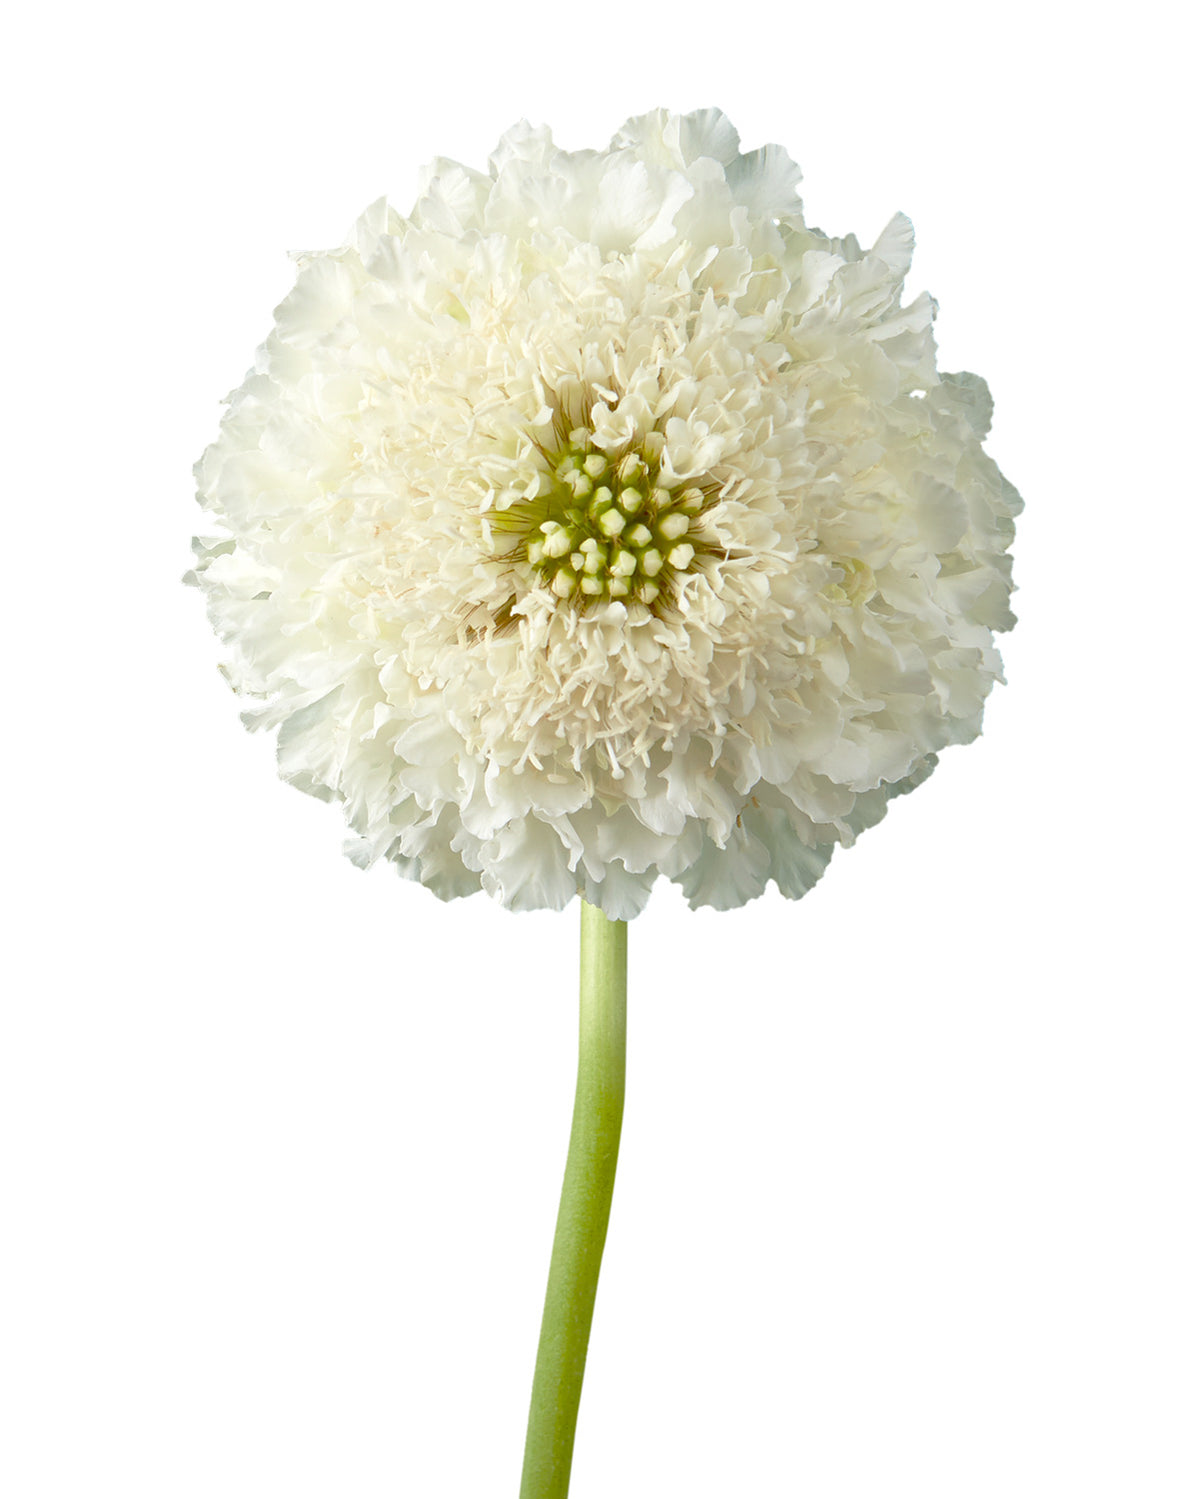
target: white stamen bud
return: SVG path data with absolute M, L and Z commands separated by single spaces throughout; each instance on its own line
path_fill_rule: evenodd
M 584 460 L 583 465 L 584 471 L 594 479 L 603 474 L 607 466 L 607 460 L 604 455 L 597 453 L 592 453 Z
M 562 557 L 570 552 L 572 539 L 570 533 L 560 525 L 552 523 L 551 528 L 546 534 L 545 551 L 546 555 L 552 558 Z
M 580 589 L 586 595 L 594 597 L 602 594 L 604 587 L 603 580 L 593 576 L 586 576 L 580 580 Z
M 690 524 L 688 516 L 676 510 L 664 515 L 659 523 L 659 528 L 663 537 L 668 540 L 675 540 L 686 534 Z
M 673 567 L 683 569 L 689 566 L 695 555 L 695 548 L 686 542 L 675 547 L 668 555 L 668 560 Z
M 528 543 L 527 550 L 527 554 L 529 562 L 536 566 L 542 561 L 545 551 L 545 544 L 544 540 L 538 539 Z
M 661 510 L 669 508 L 672 503 L 671 493 L 666 489 L 661 487 L 654 490 L 652 497 L 652 501 L 653 505 L 656 510 Z
M 663 565 L 663 558 L 657 549 L 651 548 L 644 553 L 642 559 L 642 569 L 647 577 L 654 577 L 660 572 Z
M 568 598 L 574 589 L 576 581 L 575 577 L 569 569 L 563 568 L 556 573 L 551 586 L 557 596 L 564 599 Z
M 631 577 L 637 568 L 637 557 L 630 551 L 621 551 L 612 566 L 611 571 L 616 576 Z
M 630 585 L 628 580 L 624 577 L 616 576 L 611 579 L 609 585 L 610 594 L 615 597 L 622 597 L 627 595 L 630 590 Z
M 610 537 L 615 537 L 621 533 L 625 523 L 625 518 L 622 512 L 617 508 L 613 507 L 600 516 L 598 522 L 599 527 L 604 534 Z
M 660 591 L 659 586 L 653 582 L 645 581 L 638 587 L 638 596 L 644 604 L 650 604 L 658 595 Z
M 698 488 L 692 487 L 685 490 L 677 496 L 676 501 L 677 506 L 690 514 L 696 514 L 704 505 L 704 493 Z
M 627 487 L 621 490 L 619 497 L 619 502 L 622 508 L 630 515 L 636 513 L 643 503 L 643 497 L 640 491 L 631 487 Z
M 630 529 L 626 539 L 633 545 L 640 548 L 648 545 L 652 538 L 652 533 L 645 525 L 640 523 Z

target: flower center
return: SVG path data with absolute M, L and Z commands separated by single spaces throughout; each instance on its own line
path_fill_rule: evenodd
M 697 533 L 699 517 L 710 501 L 701 487 L 670 487 L 661 480 L 656 451 L 651 443 L 616 456 L 596 448 L 588 428 L 576 428 L 557 455 L 550 455 L 547 491 L 532 501 L 522 501 L 492 516 L 493 527 L 521 539 L 506 557 L 529 564 L 558 598 L 579 608 L 611 600 L 637 600 L 648 606 L 671 599 L 676 577 L 692 570 L 703 545 Z

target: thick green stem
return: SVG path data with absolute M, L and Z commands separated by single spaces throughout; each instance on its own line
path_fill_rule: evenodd
M 627 928 L 624 922 L 608 920 L 600 911 L 582 901 L 580 984 L 580 1036 L 577 1086 L 566 1168 L 554 1241 L 534 1378 L 520 1499 L 567 1499 L 576 1425 L 596 1291 L 610 1211 L 622 1121 L 625 1085 Z

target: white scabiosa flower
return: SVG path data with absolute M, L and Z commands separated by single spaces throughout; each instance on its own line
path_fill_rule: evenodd
M 200 498 L 222 535 L 199 543 L 196 572 L 250 724 L 278 727 L 281 775 L 306 791 L 343 802 L 361 864 L 385 857 L 447 899 L 483 888 L 512 908 L 562 907 L 578 892 L 614 920 L 638 913 L 660 873 L 678 882 L 693 905 L 740 906 L 774 881 L 791 898 L 811 888 L 832 855 L 932 770 L 938 750 L 978 734 L 985 697 L 1002 672 L 992 633 L 1011 627 L 1009 547 L 1020 499 L 981 448 L 991 409 L 983 381 L 936 371 L 930 298 L 901 302 L 913 231 L 897 216 L 868 251 L 805 226 L 796 192 L 799 171 L 779 146 L 741 155 L 730 121 L 713 109 L 681 117 L 659 112 L 629 121 L 605 151 L 562 152 L 546 130 L 519 124 L 502 139 L 486 173 L 436 160 L 407 218 L 380 202 L 365 212 L 347 248 L 299 257 L 299 278 L 197 470 Z

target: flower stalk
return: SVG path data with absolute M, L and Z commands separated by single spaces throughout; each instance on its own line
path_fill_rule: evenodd
M 520 1499 L 567 1499 L 576 1425 L 599 1273 L 608 1226 L 622 1123 L 625 1086 L 627 923 L 608 920 L 600 910 L 581 900 L 579 1063 L 570 1141 L 554 1241 L 533 1384 Z

